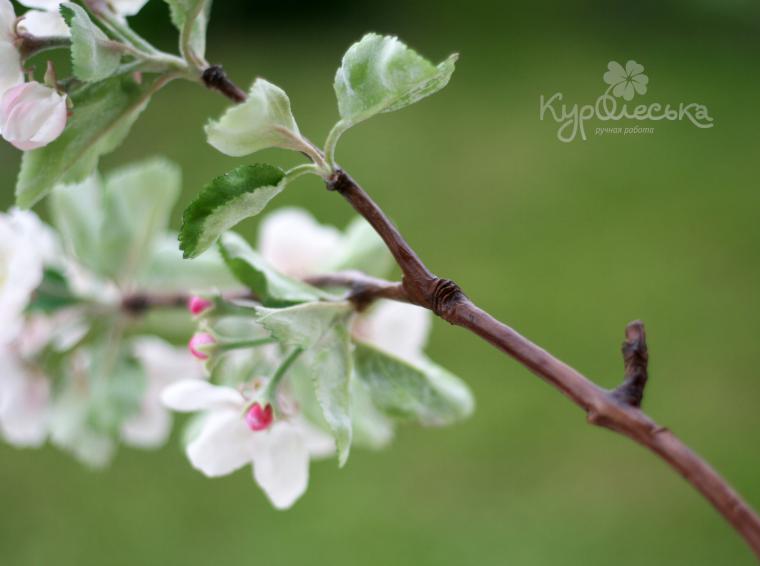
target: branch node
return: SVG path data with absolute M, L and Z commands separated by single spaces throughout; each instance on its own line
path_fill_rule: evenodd
M 354 182 L 349 175 L 339 168 L 338 167 L 326 181 L 326 187 L 328 191 L 334 191 L 342 194 L 355 183 Z
M 221 65 L 211 65 L 204 70 L 201 76 L 201 80 L 207 88 L 218 91 L 231 100 L 237 103 L 243 103 L 247 98 L 246 93 L 231 81 Z
M 436 278 L 433 283 L 432 289 L 430 295 L 431 310 L 437 315 L 444 319 L 448 319 L 452 309 L 459 303 L 463 301 L 466 297 L 457 283 L 448 279 Z
M 630 323 L 626 326 L 626 339 L 622 345 L 622 351 L 625 367 L 624 382 L 611 392 L 611 396 L 617 401 L 637 408 L 641 406 L 645 387 L 648 379 L 648 352 L 645 329 L 643 322 L 637 320 Z

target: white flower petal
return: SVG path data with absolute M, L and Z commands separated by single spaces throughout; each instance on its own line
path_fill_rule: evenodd
M 0 101 L 0 131 L 5 139 L 16 147 L 25 151 L 42 147 L 52 142 L 62 133 L 67 121 L 68 111 L 65 95 L 59 94 L 56 90 L 35 81 L 15 86 L 4 92 Z
M 15 12 L 13 6 L 9 0 L 0 0 L 0 42 L 11 42 L 14 35 L 14 29 L 16 18 Z
M 259 230 L 258 249 L 265 259 L 279 271 L 292 277 L 301 277 L 314 274 L 331 250 L 337 246 L 341 239 L 341 233 L 335 228 L 321 225 L 305 210 L 294 208 L 282 208 L 267 216 L 262 222 Z
M 60 4 L 62 4 L 64 0 L 18 0 L 19 3 L 27 7 L 31 8 L 35 8 L 48 11 L 58 11 Z
M 38 447 L 43 443 L 47 435 L 49 411 L 49 382 L 44 377 L 28 373 L 11 351 L 0 351 L 4 363 L 0 373 L 0 434 L 11 444 L 22 447 Z
M 140 448 L 155 448 L 164 444 L 169 436 L 171 428 L 171 417 L 164 407 L 148 398 L 148 393 L 141 412 L 127 420 L 122 426 L 121 431 L 122 440 L 127 444 Z
M 70 31 L 63 18 L 60 13 L 36 10 L 30 10 L 23 14 L 23 19 L 19 22 L 18 27 L 19 31 L 38 37 L 66 37 L 70 36 Z
M 188 379 L 174 383 L 163 389 L 160 396 L 162 403 L 170 409 L 181 412 L 191 412 L 215 409 L 233 409 L 237 411 L 242 411 L 244 407 L 244 400 L 241 394 L 233 388 L 213 385 L 201 380 Z
M 144 336 L 134 340 L 134 349 L 135 355 L 144 367 L 151 381 L 162 381 L 166 383 L 186 379 L 197 379 L 203 376 L 202 365 L 197 362 L 186 348 L 175 347 L 160 338 Z
M 297 417 L 291 421 L 292 426 L 297 430 L 307 451 L 312 459 L 317 459 L 326 458 L 334 455 L 336 450 L 335 441 L 333 436 L 316 427 L 301 417 Z
M 420 358 L 427 341 L 432 322 L 431 312 L 416 306 L 398 302 L 388 301 L 379 301 L 374 308 L 365 315 L 357 318 L 353 331 L 356 337 L 375 346 L 380 349 L 401 359 L 412 363 Z
M 8 90 L 24 82 L 24 77 L 21 65 L 21 58 L 15 46 L 11 42 L 5 41 L 0 35 L 0 97 Z M 0 125 L 0 133 L 3 129 Z
M 123 425 L 121 431 L 122 437 L 125 442 L 134 446 L 145 448 L 157 447 L 165 443 L 170 433 L 171 425 L 171 418 L 168 411 L 161 401 L 161 393 L 168 384 L 175 381 L 198 379 L 203 376 L 202 367 L 190 354 L 186 348 L 178 348 L 156 337 L 138 337 L 133 344 L 135 355 L 145 371 L 148 382 L 139 413 L 127 420 Z
M 28 304 L 32 293 L 41 282 L 44 264 L 49 254 L 55 254 L 57 244 L 51 230 L 46 226 L 31 212 L 13 210 L 8 214 L 0 214 L 0 312 L 2 316 L 0 327 L 0 345 L 13 341 L 21 330 L 24 310 Z
M 149 0 L 110 0 L 111 5 L 115 8 L 118 13 L 125 16 L 129 16 L 137 14 L 147 2 Z
M 277 509 L 288 509 L 305 491 L 308 484 L 309 462 L 309 453 L 301 435 L 296 428 L 285 422 L 277 422 L 267 431 L 256 433 L 255 442 L 251 444 L 251 453 L 254 469 L 254 478 Z
M 187 446 L 187 455 L 194 467 L 209 477 L 216 477 L 229 474 L 251 461 L 250 444 L 253 433 L 246 425 L 242 417 L 238 411 L 230 409 L 214 411 L 208 414 L 202 424 L 200 432 Z

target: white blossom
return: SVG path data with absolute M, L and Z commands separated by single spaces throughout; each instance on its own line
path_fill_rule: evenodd
M 8 343 L 16 338 L 21 330 L 23 322 L 23 313 L 28 304 L 32 294 L 42 280 L 44 265 L 53 261 L 57 254 L 58 244 L 53 231 L 41 222 L 34 213 L 15 209 L 8 213 L 0 213 L 0 312 L 3 316 L 0 320 L 0 345 Z
M 260 226 L 258 244 L 258 250 L 273 267 L 282 273 L 296 278 L 300 278 L 317 273 L 322 262 L 340 243 L 341 237 L 340 231 L 333 227 L 320 225 L 307 211 L 296 208 L 283 208 L 265 217 Z
M 253 477 L 277 509 L 290 508 L 307 489 L 310 458 L 326 457 L 334 453 L 335 447 L 332 437 L 312 425 L 299 415 L 286 415 L 279 418 L 268 429 L 254 431 L 246 424 L 245 415 L 251 401 L 239 391 L 230 387 L 216 386 L 200 380 L 182 380 L 163 390 L 162 400 L 166 406 L 176 411 L 187 412 L 203 411 L 204 415 L 197 433 L 187 446 L 186 453 L 193 466 L 209 477 L 225 476 L 250 463 L 253 467 Z
M 269 215 L 262 221 L 259 232 L 258 248 L 263 257 L 274 267 L 286 275 L 299 278 L 319 273 L 321 268 L 341 244 L 342 233 L 332 227 L 320 225 L 306 210 L 294 208 L 283 208 Z M 355 338 L 369 343 L 386 352 L 412 363 L 421 358 L 431 326 L 431 312 L 410 304 L 388 301 L 379 301 L 372 309 L 356 318 L 352 331 Z
M 63 18 L 59 12 L 51 12 L 36 10 L 29 10 L 23 14 L 22 19 L 18 22 L 17 29 L 18 32 L 42 38 L 47 37 L 70 37 L 70 31 Z
M 0 134 L 10 143 L 19 149 L 26 151 L 42 147 L 57 139 L 65 128 L 68 116 L 66 97 L 52 88 L 33 81 L 12 87 L 5 92 L 0 99 Z
M 9 89 L 19 84 L 23 83 L 24 79 L 21 63 L 21 57 L 16 46 L 16 16 L 12 5 L 9 0 L 0 0 L 0 96 Z
M 0 434 L 8 443 L 21 447 L 39 447 L 47 437 L 50 387 L 48 379 L 40 373 L 26 366 L 24 360 L 10 346 L 1 346 L 0 355 L 3 361 L 0 371 Z
M 179 348 L 172 346 L 159 338 L 146 336 L 136 339 L 134 343 L 134 351 L 146 374 L 147 384 L 139 413 L 131 417 L 122 425 L 121 436 L 124 442 L 133 446 L 145 448 L 157 447 L 165 443 L 170 433 L 171 419 L 169 412 L 160 400 L 161 391 L 172 382 L 182 379 L 199 379 L 203 377 L 202 368 L 192 357 L 186 348 Z
M 125 16 L 130 16 L 139 12 L 148 0 L 106 0 L 107 4 L 111 6 L 116 13 Z M 65 0 L 19 0 L 19 3 L 30 8 L 35 8 L 52 12 L 57 12 L 60 6 Z

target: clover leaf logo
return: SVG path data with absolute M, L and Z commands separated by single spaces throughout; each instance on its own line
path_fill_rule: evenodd
M 633 60 L 629 60 L 624 67 L 615 61 L 610 61 L 608 65 L 608 70 L 603 76 L 603 81 L 609 85 L 613 95 L 617 97 L 621 97 L 627 101 L 631 101 L 635 94 L 643 95 L 647 92 L 648 76 L 643 73 L 645 67 Z

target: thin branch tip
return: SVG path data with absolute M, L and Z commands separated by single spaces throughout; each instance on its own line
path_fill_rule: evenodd
M 201 73 L 201 80 L 206 87 L 219 92 L 229 99 L 236 103 L 243 103 L 247 98 L 246 93 L 233 82 L 228 76 L 221 65 L 210 65 Z
M 644 392 L 648 379 L 648 365 L 649 357 L 644 323 L 638 319 L 629 323 L 626 327 L 625 334 L 626 338 L 621 347 L 625 368 L 624 380 L 622 384 L 611 392 L 611 396 L 618 401 L 637 408 L 641 406 Z

